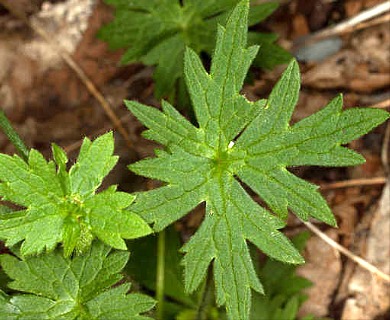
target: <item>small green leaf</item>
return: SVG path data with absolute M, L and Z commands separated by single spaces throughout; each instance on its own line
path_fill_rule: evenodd
M 198 302 L 193 296 L 186 295 L 184 288 L 183 275 L 183 268 L 179 265 L 182 257 L 179 251 L 181 245 L 178 232 L 175 231 L 174 228 L 169 228 L 165 231 L 166 241 L 165 257 L 164 294 L 176 302 L 191 308 L 196 309 Z M 156 290 L 156 272 L 157 258 L 155 253 L 157 252 L 157 238 L 154 234 L 147 237 L 130 241 L 128 243 L 132 259 L 129 261 L 124 270 L 130 277 L 148 289 L 154 291 Z
M 136 173 L 166 182 L 163 186 L 151 191 L 139 193 L 129 210 L 143 217 L 158 231 L 179 219 L 200 203 L 206 202 L 205 218 L 199 229 L 182 249 L 185 255 L 183 260 L 186 290 L 191 293 L 201 284 L 212 262 L 216 289 L 216 300 L 219 305 L 225 305 L 229 319 L 248 319 L 251 306 L 251 289 L 260 293 L 264 291 L 255 272 L 247 246 L 247 240 L 274 259 L 291 264 L 303 263 L 303 259 L 291 243 L 278 229 L 282 228 L 289 209 L 303 220 L 313 217 L 332 225 L 336 224 L 333 214 L 315 186 L 293 175 L 287 168 L 296 165 L 353 165 L 361 162 L 362 157 L 341 145 L 358 137 L 389 118 L 389 113 L 380 110 L 364 109 L 341 110 L 341 97 L 337 98 L 321 111 L 291 126 L 290 119 L 298 100 L 300 85 L 299 67 L 296 61 L 291 62 L 267 100 L 249 101 L 239 93 L 251 62 L 256 57 L 257 47 L 246 47 L 249 0 L 239 2 L 227 20 L 226 28 L 219 26 L 216 46 L 209 74 L 194 50 L 186 49 L 184 67 L 188 89 L 194 108 L 198 127 L 194 126 L 164 101 L 162 111 L 126 100 L 126 105 L 148 129 L 145 136 L 166 146 L 166 150 L 156 151 L 156 158 L 143 160 L 128 167 Z M 272 213 L 263 208 L 249 196 L 246 190 L 249 186 L 268 206 Z M 287 308 L 288 312 L 297 308 L 293 300 Z
M 275 43 L 275 41 L 269 41 L 270 36 L 267 33 L 267 37 L 264 37 L 264 34 L 260 34 L 259 36 L 255 37 L 256 41 L 249 41 L 249 43 L 253 43 L 255 44 L 260 43 L 261 45 L 259 52 L 254 61 L 253 64 L 255 66 L 263 69 L 270 70 L 281 64 L 287 64 L 292 59 L 292 55 L 286 50 Z
M 58 167 L 57 172 L 64 194 L 66 194 L 70 193 L 70 185 L 69 176 L 67 172 L 66 163 L 67 165 L 68 160 L 67 156 L 64 150 L 62 149 L 57 145 L 53 143 L 52 148 L 53 158 Z
M 4 199 L 27 208 L 16 213 L 9 213 L 0 217 L 0 238 L 6 240 L 6 244 L 10 246 L 22 241 L 21 253 L 26 255 L 39 253 L 45 250 L 53 250 L 57 244 L 63 242 L 65 256 L 69 256 L 73 251 L 82 252 L 88 249 L 92 241 L 96 237 L 117 249 L 127 249 L 123 239 L 130 239 L 140 237 L 148 234 L 152 231 L 147 224 L 138 216 L 125 210 L 134 200 L 134 196 L 121 192 L 116 192 L 114 186 L 98 194 L 94 193 L 117 161 L 117 156 L 112 156 L 114 145 L 112 133 L 108 133 L 98 138 L 93 142 L 85 138 L 81 148 L 79 158 L 67 173 L 66 168 L 67 158 L 65 152 L 59 147 L 53 144 L 53 155 L 56 163 L 51 161 L 47 162 L 37 150 L 30 150 L 28 164 L 17 156 L 11 156 L 0 154 L 0 196 Z
M 268 17 L 279 7 L 279 3 L 277 2 L 267 2 L 261 5 L 251 6 L 248 19 L 248 26 L 252 26 L 264 20 Z
M 146 320 L 151 318 L 139 315 L 148 311 L 156 304 L 152 298 L 139 294 L 127 294 L 130 288 L 130 284 L 122 284 L 114 288 L 111 288 L 123 278 L 119 273 L 125 265 L 130 255 L 126 252 L 111 251 L 109 247 L 104 245 L 100 242 L 95 242 L 83 256 L 77 256 L 72 259 L 63 257 L 63 253 L 59 249 L 48 254 L 37 257 L 31 257 L 20 260 L 12 255 L 1 255 L 0 260 L 1 266 L 12 280 L 8 286 L 12 289 L 21 293 L 10 297 L 4 294 L 0 295 L 0 318 L 5 319 L 120 319 Z
M 302 277 L 296 275 L 296 266 L 282 263 L 268 258 L 266 261 L 257 271 L 265 287 L 266 295 L 254 294 L 252 300 L 251 316 L 250 319 L 257 320 L 271 320 L 288 319 L 295 320 L 300 306 L 307 298 L 303 291 L 306 288 L 310 287 L 313 284 L 308 280 Z M 294 237 L 292 241 L 299 251 L 303 251 L 305 244 L 309 237 L 309 232 L 303 232 Z M 255 257 L 255 260 L 259 260 L 259 257 Z
M 74 194 L 79 194 L 80 196 L 87 197 L 93 194 L 104 178 L 112 169 L 118 161 L 118 156 L 112 156 L 114 149 L 114 142 L 112 133 L 108 133 L 97 138 L 93 143 L 87 138 L 84 139 L 77 161 L 72 167 L 69 172 L 71 191 Z

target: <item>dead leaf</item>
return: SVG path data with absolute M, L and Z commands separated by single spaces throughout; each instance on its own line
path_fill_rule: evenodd
M 346 301 L 342 315 L 342 320 L 370 320 L 385 313 L 390 306 L 390 284 L 361 268 L 357 268 L 348 286 L 350 298 Z M 390 274 L 390 184 L 387 184 L 384 189 L 372 222 L 370 232 L 367 241 L 367 250 L 366 259 L 385 273 Z
M 323 317 L 328 315 L 328 308 L 332 301 L 332 296 L 338 285 L 341 271 L 341 261 L 339 252 L 323 242 L 320 238 L 314 236 L 308 240 L 305 251 L 306 264 L 298 268 L 297 273 L 313 282 L 314 285 L 306 291 L 309 297 L 309 298 L 302 306 L 299 313 L 300 316 L 311 314 L 317 317 Z M 324 233 L 334 240 L 337 240 L 337 231 L 332 229 Z

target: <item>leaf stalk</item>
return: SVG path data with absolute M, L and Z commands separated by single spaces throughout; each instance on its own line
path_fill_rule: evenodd
M 213 280 L 212 269 L 212 265 L 210 265 L 207 273 L 204 290 L 203 289 L 202 295 L 199 306 L 197 311 L 196 320 L 207 320 L 208 316 L 209 306 L 213 297 Z
M 0 111 L 0 127 L 5 134 L 16 149 L 18 153 L 23 159 L 23 160 L 27 162 L 28 157 L 29 153 L 29 150 L 21 138 L 12 126 L 10 122 L 3 111 L 1 109 Z
M 165 246 L 166 239 L 165 230 L 163 230 L 158 234 L 157 255 L 157 260 L 156 283 L 156 289 L 157 311 L 157 320 L 164 320 L 164 301 L 165 279 Z

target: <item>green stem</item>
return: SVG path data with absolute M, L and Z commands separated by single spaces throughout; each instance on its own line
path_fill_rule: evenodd
M 210 305 L 213 298 L 213 280 L 212 269 L 212 265 L 210 265 L 208 269 L 208 272 L 206 278 L 205 286 L 202 295 L 200 303 L 197 311 L 196 320 L 207 320 L 208 318 L 209 305 Z
M 156 288 L 157 310 L 157 320 L 164 320 L 164 294 L 165 260 L 165 230 L 163 230 L 158 234 L 157 255 L 157 263 L 156 284 Z
M 23 141 L 18 134 L 14 129 L 3 111 L 0 110 L 0 127 L 11 142 L 14 146 L 21 157 L 26 161 L 27 161 L 29 153 L 29 151 Z

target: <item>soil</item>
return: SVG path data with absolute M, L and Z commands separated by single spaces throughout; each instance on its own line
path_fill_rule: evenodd
M 86 136 L 93 138 L 105 131 L 111 130 L 113 125 L 96 99 L 52 47 L 29 27 L 0 5 L 0 96 L 1 106 L 29 147 L 37 149 L 50 158 L 50 143 L 54 142 L 65 148 L 73 159 L 77 154 L 81 139 Z M 23 0 L 6 1 L 24 13 L 30 20 L 39 19 L 48 33 L 68 52 L 110 103 L 129 134 L 133 146 L 129 149 L 120 134 L 116 132 L 116 152 L 122 160 L 105 183 L 119 184 L 122 189 L 132 191 L 147 188 L 145 180 L 130 174 L 125 165 L 152 154 L 157 145 L 142 138 L 140 134 L 144 129 L 123 105 L 123 99 L 134 99 L 159 108 L 159 102 L 153 96 L 153 69 L 139 64 L 120 66 L 121 51 L 110 51 L 105 43 L 96 38 L 96 34 L 100 27 L 112 19 L 112 9 L 98 0 L 27 1 Z M 334 230 L 318 223 L 322 231 L 356 254 L 374 264 L 385 273 L 390 273 L 390 251 L 389 156 L 385 136 L 390 134 L 390 123 L 386 123 L 348 146 L 363 154 L 368 161 L 362 166 L 350 168 L 294 168 L 294 173 L 316 184 L 329 186 L 335 181 L 380 177 L 388 177 L 385 183 L 339 188 L 327 188 L 322 191 L 338 220 L 339 228 Z M 315 49 L 305 48 L 311 58 L 301 61 L 302 89 L 298 105 L 291 121 L 296 122 L 320 109 L 339 92 L 343 93 L 345 108 L 374 105 L 390 99 L 390 24 L 387 20 L 338 35 L 328 44 L 335 47 L 334 52 L 319 60 L 313 57 Z M 364 270 L 313 235 L 305 251 L 306 264 L 298 272 L 312 281 L 315 285 L 308 290 L 309 298 L 302 307 L 300 313 L 335 319 L 388 319 L 390 307 L 390 287 L 379 278 Z M 294 52 L 302 48 L 302 38 L 336 24 L 384 1 L 377 0 L 313 1 L 294 0 L 284 1 L 274 15 L 259 26 L 259 30 L 276 32 L 280 37 L 278 44 Z M 242 89 L 250 99 L 259 99 L 267 96 L 285 67 L 280 66 L 271 71 L 256 70 L 253 83 Z M 184 235 L 197 227 L 202 219 L 202 207 L 179 223 Z M 15 151 L 4 135 L 0 132 L 0 152 L 11 154 Z M 291 217 L 287 231 L 293 234 L 304 228 L 300 222 Z M 381 105 L 390 112 L 389 103 Z

